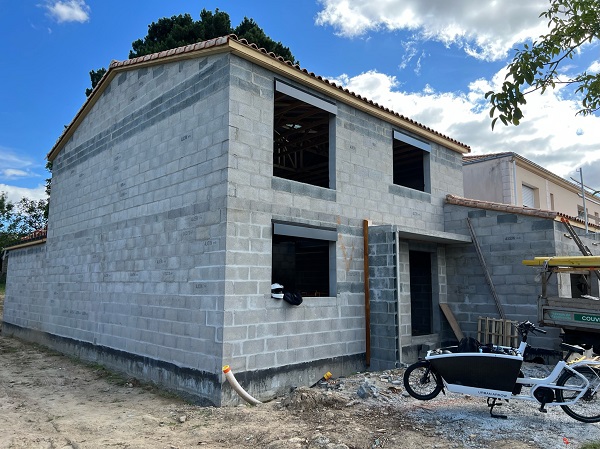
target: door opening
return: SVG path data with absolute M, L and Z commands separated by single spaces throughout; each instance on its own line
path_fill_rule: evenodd
M 414 251 L 409 251 L 410 280 L 411 302 L 411 315 L 412 335 L 415 336 L 433 334 L 432 323 L 433 309 L 432 298 L 433 294 L 432 277 L 432 256 L 430 252 Z

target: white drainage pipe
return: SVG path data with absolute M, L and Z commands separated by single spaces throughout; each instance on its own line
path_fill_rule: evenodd
M 225 376 L 231 386 L 239 395 L 243 399 L 250 404 L 255 405 L 261 404 L 262 402 L 258 400 L 253 397 L 243 389 L 237 381 L 231 370 L 229 365 L 225 365 L 222 369 Z

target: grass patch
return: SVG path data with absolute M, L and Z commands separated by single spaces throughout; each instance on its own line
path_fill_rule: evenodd
M 583 444 L 580 449 L 600 449 L 600 442 L 589 442 Z
M 124 386 L 127 382 L 126 378 L 120 374 L 112 371 L 97 363 L 89 364 L 83 361 L 79 361 L 84 365 L 88 366 L 95 373 L 99 379 L 102 379 L 113 385 Z

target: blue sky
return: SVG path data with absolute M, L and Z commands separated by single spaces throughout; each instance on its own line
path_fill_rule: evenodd
M 567 88 L 528 97 L 524 120 L 519 127 L 498 127 L 492 132 L 484 93 L 503 82 L 505 67 L 512 57 L 514 47 L 547 31 L 545 21 L 537 17 L 548 5 L 547 0 L 466 0 L 456 1 L 418 0 L 301 0 L 296 2 L 263 0 L 234 1 L 148 0 L 0 0 L 0 39 L 4 43 L 2 68 L 0 72 L 0 187 L 14 202 L 23 197 L 42 198 L 44 181 L 48 174 L 44 168 L 46 154 L 85 101 L 85 89 L 90 86 L 88 71 L 107 66 L 112 59 L 126 60 L 133 41 L 146 35 L 148 24 L 162 17 L 188 13 L 197 20 L 203 8 L 213 11 L 217 8 L 228 13 L 234 27 L 246 16 L 254 19 L 268 35 L 288 46 L 303 68 L 343 84 L 351 90 L 470 146 L 473 154 L 513 151 L 562 176 L 579 178 L 575 168 L 583 167 L 585 184 L 600 190 L 600 117 L 576 117 L 577 101 Z M 565 69 L 566 73 L 600 66 L 599 44 L 589 44 Z

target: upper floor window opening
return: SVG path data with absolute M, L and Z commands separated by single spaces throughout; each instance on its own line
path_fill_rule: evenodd
M 275 82 L 274 115 L 274 130 L 273 175 L 278 177 L 326 188 L 335 188 L 334 126 L 336 121 L 332 119 L 338 111 L 336 105 L 279 81 Z
M 430 156 L 431 148 L 430 144 L 410 135 L 397 131 L 393 131 L 393 183 L 398 185 L 428 193 L 431 193 L 430 174 Z

